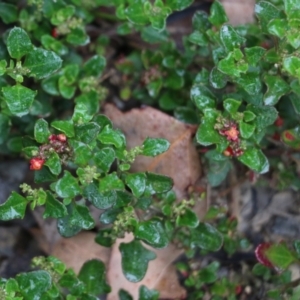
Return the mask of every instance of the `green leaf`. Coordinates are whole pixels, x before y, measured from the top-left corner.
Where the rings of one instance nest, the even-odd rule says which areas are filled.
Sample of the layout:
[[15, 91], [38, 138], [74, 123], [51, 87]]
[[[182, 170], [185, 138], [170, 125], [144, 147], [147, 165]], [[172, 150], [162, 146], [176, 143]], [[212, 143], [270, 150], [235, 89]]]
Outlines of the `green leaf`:
[[288, 26], [287, 20], [283, 19], [273, 19], [267, 24], [267, 28], [269, 33], [278, 37], [281, 39], [287, 34]]
[[266, 250], [264, 254], [273, 265], [282, 270], [286, 269], [289, 265], [296, 261], [296, 257], [293, 254], [287, 247], [284, 243], [282, 243], [275, 245], [271, 245], [271, 247]]
[[281, 15], [280, 11], [272, 4], [269, 2], [265, 1], [261, 1], [255, 5], [255, 12], [260, 22], [262, 29], [264, 33], [268, 33], [268, 23], [273, 19], [280, 19]]
[[76, 82], [79, 72], [79, 65], [75, 63], [65, 66], [62, 70], [63, 78], [65, 78], [66, 82], [65, 84], [68, 85], [70, 85]]
[[[67, 81], [65, 77], [63, 76], [59, 78], [58, 83], [58, 88], [61, 95], [66, 99], [70, 99], [74, 97], [76, 91], [76, 87], [74, 86], [67, 85]], [[74, 114], [76, 113], [77, 109], [77, 107], [75, 107], [75, 111]], [[89, 121], [91, 119], [90, 117]]]
[[244, 114], [244, 118], [243, 116], [245, 122], [249, 122], [254, 120], [256, 117], [256, 115], [251, 111], [246, 110], [243, 114]]
[[157, 174], [148, 172], [146, 172], [146, 178], [147, 176], [146, 183], [146, 189], [147, 193], [152, 194], [150, 195], [157, 194], [167, 192], [172, 189], [173, 185], [173, 180], [169, 177], [162, 175]]
[[139, 289], [139, 300], [158, 300], [159, 296], [159, 292], [155, 290], [151, 290], [149, 289], [145, 286], [141, 286]]
[[42, 183], [54, 181], [58, 178], [57, 177], [51, 173], [49, 169], [45, 167], [44, 166], [41, 170], [37, 171], [34, 172], [34, 182], [37, 183]]
[[153, 98], [157, 97], [163, 85], [163, 81], [162, 78], [158, 78], [158, 79], [153, 80], [149, 83], [146, 86], [147, 89], [150, 96]]
[[300, 5], [299, 1], [295, 0], [283, 0], [284, 4], [285, 12], [286, 12], [288, 16], [292, 15], [296, 13], [300, 10]]
[[75, 135], [77, 139], [86, 144], [90, 144], [91, 143], [96, 139], [98, 135], [100, 130], [100, 126], [94, 122], [88, 122], [90, 123], [75, 126]]
[[[299, 95], [291, 94], [290, 97], [289, 97], [294, 109], [297, 114], [300, 114], [300, 104], [298, 96]], [[292, 86], [292, 82], [291, 85], [292, 89], [293, 88]], [[0, 127], [1, 129], [1, 125]], [[298, 80], [297, 81], [298, 83]]]
[[188, 39], [190, 42], [200, 46], [207, 46], [209, 42], [209, 39], [205, 33], [197, 31], [195, 31], [189, 35]]
[[85, 76], [93, 76], [97, 77], [100, 76], [105, 68], [106, 64], [106, 60], [105, 57], [98, 55], [96, 55], [92, 57], [84, 64], [83, 69]]
[[72, 29], [70, 33], [68, 34], [66, 38], [67, 42], [73, 45], [78, 46], [83, 46], [87, 45], [90, 41], [90, 39], [83, 28], [81, 28], [77, 27], [77, 28]]
[[21, 117], [29, 113], [30, 108], [34, 100], [36, 93], [36, 91], [34, 91], [21, 85], [14, 85], [16, 86], [3, 87], [2, 90], [4, 98], [5, 101], [11, 113], [16, 116]]
[[194, 14], [192, 19], [193, 29], [201, 32], [205, 32], [209, 29], [210, 29], [212, 25], [211, 24], [208, 19], [208, 16], [206, 12], [201, 10], [197, 10]]
[[13, 27], [15, 28], [11, 29], [7, 38], [7, 49], [11, 57], [19, 60], [21, 58], [26, 54], [33, 50], [32, 49], [32, 44], [28, 35], [23, 29], [18, 27]]
[[213, 187], [220, 185], [222, 182], [226, 177], [231, 168], [231, 164], [229, 159], [222, 154], [216, 150], [210, 150], [205, 153], [205, 158], [207, 158], [209, 163], [208, 168], [207, 178], [210, 185]]
[[54, 197], [50, 192], [46, 192], [47, 194], [47, 199], [45, 205], [45, 210], [43, 214], [43, 218], [49, 218], [47, 217], [57, 218], [61, 218], [67, 215], [67, 210], [64, 204], [59, 201], [56, 199]]
[[107, 209], [114, 205], [117, 199], [117, 196], [115, 191], [101, 192], [100, 191], [96, 185], [97, 184], [92, 183], [90, 184], [84, 188], [83, 192], [83, 196], [87, 198], [96, 208], [103, 209]]
[[245, 52], [246, 58], [249, 64], [249, 65], [254, 66], [258, 65], [257, 64], [263, 56], [265, 54], [266, 50], [266, 49], [263, 48], [258, 46], [254, 46], [256, 47], [246, 48], [245, 47]]
[[111, 247], [114, 242], [114, 240], [111, 236], [112, 231], [111, 228], [109, 228], [105, 229], [99, 230], [95, 239], [95, 242], [105, 247]]
[[100, 180], [99, 188], [101, 192], [107, 192], [113, 190], [123, 190], [125, 189], [122, 179], [121, 181], [115, 171], [112, 173], [107, 175]]
[[75, 14], [75, 6], [71, 5], [67, 5], [60, 9], [56, 9], [56, 11], [52, 11], [56, 13], [52, 15], [51, 22], [52, 24], [57, 26], [58, 25], [62, 24], [65, 22]]
[[149, 1], [145, 1], [144, 4], [144, 10], [146, 13], [153, 28], [159, 30], [163, 30], [165, 29], [166, 21], [167, 16], [171, 13], [171, 9], [167, 6], [166, 7], [162, 1], [163, 0], [155, 0], [154, 4], [152, 5]]
[[80, 194], [81, 191], [77, 181], [68, 171], [64, 171], [64, 176], [60, 179], [57, 182], [55, 186], [55, 191], [59, 197], [66, 198], [72, 198], [79, 194]]
[[75, 134], [73, 122], [71, 121], [53, 121], [51, 124], [52, 127], [62, 132], [68, 137], [74, 137]]
[[197, 215], [196, 216], [195, 212], [188, 208], [186, 208], [183, 214], [181, 214], [177, 217], [176, 221], [176, 225], [179, 226], [186, 226], [192, 228], [194, 228], [198, 226], [199, 222]]
[[98, 140], [99, 139], [101, 143], [111, 145], [111, 144], [115, 146], [117, 148], [125, 147], [126, 143], [125, 137], [123, 133], [121, 131], [112, 129], [109, 125], [105, 126], [98, 136]]
[[108, 209], [104, 211], [101, 215], [99, 219], [100, 222], [104, 224], [110, 224], [114, 222], [117, 218], [119, 214], [123, 211], [121, 208], [117, 208], [113, 207], [113, 208]]
[[6, 60], [0, 60], [0, 76], [4, 75], [5, 74], [7, 70], [6, 71], [7, 65], [7, 64]]
[[58, 79], [61, 77], [57, 74], [55, 74], [53, 75], [48, 77], [42, 81], [41, 85], [44, 91], [49, 94], [55, 96], [59, 96], [60, 94], [58, 88]]
[[51, 50], [58, 54], [59, 56], [63, 56], [67, 54], [69, 50], [64, 44], [48, 34], [46, 34], [41, 37], [41, 42], [44, 48], [48, 49], [46, 50]]
[[118, 293], [119, 299], [120, 300], [133, 300], [132, 296], [126, 291], [122, 289], [120, 289]]
[[222, 72], [217, 69], [217, 67], [214, 67], [211, 71], [209, 79], [211, 84], [213, 88], [218, 89], [224, 88], [225, 87], [227, 83], [227, 79], [226, 75], [222, 73]]
[[134, 232], [135, 237], [142, 240], [148, 244], [156, 248], [163, 248], [167, 246], [169, 242], [168, 236], [166, 232], [162, 222], [160, 220], [156, 219], [150, 219], [152, 220], [141, 222], [139, 222]]
[[147, 138], [143, 143], [143, 148], [142, 155], [154, 157], [165, 152], [169, 149], [170, 145], [170, 144], [166, 139], [154, 138]]
[[134, 0], [132, 1], [131, 1], [129, 6], [125, 9], [125, 14], [128, 19], [128, 20], [137, 25], [146, 25], [148, 22], [148, 18], [145, 12], [144, 11], [144, 2], [141, 0]]
[[265, 129], [268, 126], [273, 124], [277, 118], [278, 117], [278, 113], [276, 109], [274, 107], [270, 106], [260, 106], [249, 104], [247, 107], [247, 111], [249, 111], [256, 115], [255, 123], [256, 123], [258, 129], [261, 130]]
[[251, 169], [257, 172], [262, 174], [268, 172], [269, 170], [269, 164], [268, 160], [260, 149], [254, 148], [248, 148], [244, 153], [244, 154], [238, 157], [239, 162], [240, 161]]
[[80, 279], [85, 285], [87, 294], [88, 293], [96, 296], [101, 294], [105, 294], [110, 292], [110, 288], [106, 282], [106, 277], [105, 266], [103, 262], [99, 260], [95, 259], [93, 259], [84, 263], [84, 264], [81, 268], [78, 277], [79, 281]]
[[278, 102], [281, 97], [290, 91], [290, 86], [279, 76], [275, 76], [269, 75], [267, 74], [264, 79], [265, 82], [268, 88], [268, 89], [264, 96], [264, 101], [265, 105], [274, 105]]
[[167, 42], [168, 40], [168, 35], [166, 31], [162, 31], [154, 29], [152, 26], [148, 26], [146, 27], [142, 27], [141, 30], [141, 36], [144, 41], [148, 43], [153, 44]]
[[51, 51], [46, 50], [39, 48], [35, 48], [29, 52], [26, 56], [25, 61], [23, 66], [29, 69], [30, 72], [29, 75], [38, 79], [42, 79], [50, 75], [56, 71], [61, 68], [62, 62], [61, 58], [58, 55]]
[[300, 27], [300, 22], [298, 14], [296, 19], [290, 19], [289, 21], [289, 25], [291, 28], [291, 29], [285, 32], [288, 42], [296, 49], [298, 49], [300, 46], [300, 39], [298, 34], [297, 33]]
[[213, 187], [219, 186], [225, 179], [227, 176], [232, 166], [230, 162], [227, 158], [224, 161], [224, 157], [222, 154], [223, 160], [209, 160], [209, 169], [207, 174], [207, 178], [210, 185]]
[[17, 280], [20, 290], [19, 290], [24, 299], [38, 300], [41, 299], [42, 294], [50, 288], [51, 284], [51, 277], [49, 273], [43, 270], [38, 270], [40, 271], [35, 271], [24, 273], [22, 273], [16, 276], [16, 280]]
[[239, 124], [239, 129], [242, 137], [246, 139], [250, 138], [253, 134], [255, 130], [256, 126], [254, 125], [248, 124], [244, 122], [241, 121]]
[[[94, 91], [90, 91], [90, 92], [82, 94], [78, 97], [75, 98], [76, 105], [75, 108], [72, 118], [74, 123], [80, 124], [89, 122], [98, 111], [99, 109], [99, 101], [97, 93]], [[100, 123], [96, 125], [100, 126]], [[96, 122], [94, 121], [94, 123], [98, 123]]]
[[89, 146], [81, 142], [73, 140], [70, 140], [69, 143], [75, 155], [74, 158], [74, 163], [80, 166], [86, 166], [93, 156], [92, 152]]
[[112, 164], [115, 161], [116, 155], [113, 149], [111, 148], [105, 147], [98, 151], [97, 152], [94, 156], [94, 159], [97, 166], [99, 168], [104, 172], [106, 173], [109, 171]]
[[83, 229], [88, 230], [92, 229], [95, 225], [95, 224], [94, 220], [90, 214], [88, 207], [73, 203], [68, 206], [68, 213], [69, 214], [62, 218], [58, 219], [57, 227], [60, 234], [65, 237], [69, 237], [73, 236]]
[[0, 3], [0, 17], [5, 24], [7, 24], [15, 22], [18, 20], [18, 13], [17, 8], [15, 5], [7, 3]]
[[190, 6], [193, 2], [192, 0], [166, 0], [166, 5], [170, 7], [172, 10], [176, 10], [180, 11]]
[[222, 5], [219, 1], [214, 1], [210, 9], [210, 17], [208, 18], [211, 23], [215, 26], [219, 26], [225, 23], [229, 20], [224, 9]]
[[183, 123], [190, 124], [199, 124], [199, 120], [200, 120], [198, 113], [196, 112], [194, 108], [185, 106], [179, 106], [175, 108], [174, 113], [174, 117], [178, 120]]
[[291, 75], [300, 78], [300, 58], [299, 58], [295, 56], [291, 56], [283, 59], [283, 69], [289, 73]]
[[130, 174], [126, 174], [125, 180], [126, 184], [131, 190], [134, 196], [138, 198], [138, 197], [142, 196], [145, 191], [146, 185], [146, 174], [144, 173], [128, 173]]
[[233, 28], [231, 25], [223, 25], [220, 30], [220, 39], [225, 49], [229, 52], [233, 51], [235, 48], [239, 48], [240, 46], [246, 42], [246, 39], [238, 34]]
[[239, 62], [236, 62], [235, 58], [235, 54], [232, 52], [230, 52], [224, 59], [220, 60], [217, 66], [218, 70], [227, 75], [235, 77], [239, 77], [241, 73], [243, 73], [247, 72], [248, 68], [248, 64], [247, 63], [243, 61]]
[[5, 221], [16, 219], [23, 219], [24, 217], [27, 204], [28, 203], [26, 199], [17, 193], [13, 191], [9, 197], [6, 202], [0, 205], [0, 220]]
[[1, 131], [0, 140], [0, 145], [4, 143], [6, 140], [9, 134], [11, 124], [10, 123], [10, 119], [9, 117], [5, 115], [0, 113], [0, 133]]
[[215, 108], [216, 104], [215, 101], [215, 97], [213, 93], [206, 87], [201, 85], [193, 85], [190, 92], [190, 96], [193, 102], [194, 102], [198, 109], [202, 110], [202, 111], [209, 108]]
[[128, 243], [121, 243], [119, 247], [122, 257], [122, 267], [123, 273], [127, 280], [131, 282], [137, 282], [141, 281], [144, 277], [146, 273], [148, 266], [149, 261], [155, 259], [156, 257], [155, 253], [143, 247], [141, 243], [137, 240], [133, 240], [132, 242]]
[[223, 243], [223, 237], [221, 233], [214, 227], [211, 225], [207, 223], [200, 223], [197, 228], [194, 229], [191, 234], [191, 242], [192, 246], [196, 246], [201, 248], [202, 249], [210, 251], [218, 251], [221, 247]]
[[234, 115], [238, 110], [241, 104], [241, 101], [240, 101], [230, 98], [226, 99], [223, 102], [224, 109], [230, 113], [230, 115]]
[[245, 74], [241, 74], [240, 77], [234, 78], [234, 81], [240, 85], [249, 95], [253, 96], [257, 96], [261, 91], [262, 86], [261, 81], [261, 79], [258, 73], [259, 72], [248, 72]]
[[50, 132], [48, 126], [48, 122], [45, 120], [41, 118], [36, 121], [34, 128], [34, 136], [37, 142], [40, 143], [44, 143], [48, 142], [48, 137], [50, 136]]
[[198, 128], [196, 135], [196, 139], [199, 144], [206, 146], [210, 145], [214, 143], [221, 143], [223, 139], [223, 138], [214, 128], [217, 119], [219, 115], [219, 112], [213, 109], [207, 109], [204, 111], [204, 115]]
[[61, 165], [61, 161], [59, 155], [55, 152], [51, 152], [45, 163], [46, 167], [47, 165], [51, 173], [55, 175], [59, 175], [60, 174], [62, 169]]
[[204, 268], [201, 269], [198, 274], [199, 274], [199, 277], [200, 281], [208, 284], [217, 281], [218, 277], [218, 276], [217, 272], [220, 267], [220, 263], [216, 261], [214, 261]]

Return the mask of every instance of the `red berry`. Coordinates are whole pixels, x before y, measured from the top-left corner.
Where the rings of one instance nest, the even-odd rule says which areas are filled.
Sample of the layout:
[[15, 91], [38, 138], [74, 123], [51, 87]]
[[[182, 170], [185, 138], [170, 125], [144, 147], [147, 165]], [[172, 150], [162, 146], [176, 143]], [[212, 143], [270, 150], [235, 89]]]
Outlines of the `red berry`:
[[227, 157], [235, 155], [234, 154], [233, 150], [229, 145], [223, 152], [224, 155], [227, 156]]
[[281, 138], [279, 133], [277, 132], [275, 132], [272, 137], [274, 140], [280, 141], [280, 137]]
[[259, 45], [262, 47], [268, 50], [270, 47], [269, 43], [265, 42], [263, 42]]
[[275, 122], [274, 121], [275, 126], [280, 127], [283, 125], [284, 121], [279, 115], [278, 117]]
[[58, 36], [57, 28], [53, 28], [51, 32], [52, 37], [57, 38]]
[[57, 136], [55, 134], [51, 134], [48, 138], [49, 141], [52, 142], [57, 140]]
[[30, 170], [40, 170], [45, 162], [45, 160], [41, 158], [37, 157], [35, 157], [31, 159], [30, 162]]
[[67, 138], [65, 134], [59, 134], [56, 136], [57, 140], [59, 140], [61, 142], [66, 142]]
[[266, 251], [273, 245], [270, 243], [261, 243], [263, 244], [259, 244], [255, 250], [255, 254], [257, 259], [259, 262], [260, 263], [268, 267], [273, 267], [273, 265], [267, 257], [266, 255]]
[[235, 288], [235, 294], [238, 295], [242, 292], [242, 286], [241, 285], [237, 285]]
[[286, 131], [285, 133], [284, 131], [284, 136], [286, 140], [292, 141], [295, 140], [295, 136], [293, 135], [288, 131]]

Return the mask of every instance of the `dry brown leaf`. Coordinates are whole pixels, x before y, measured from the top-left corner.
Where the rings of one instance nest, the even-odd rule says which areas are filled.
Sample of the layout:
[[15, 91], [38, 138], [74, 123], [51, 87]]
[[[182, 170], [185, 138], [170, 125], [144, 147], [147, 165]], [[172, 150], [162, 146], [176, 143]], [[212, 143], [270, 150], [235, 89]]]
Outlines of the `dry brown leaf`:
[[118, 239], [112, 248], [111, 256], [108, 267], [107, 276], [108, 281], [112, 288], [112, 292], [107, 296], [107, 300], [119, 300], [118, 291], [122, 289], [126, 290], [132, 295], [133, 299], [138, 299], [138, 295], [139, 287], [143, 285], [150, 289], [157, 289], [160, 293], [160, 298], [175, 299], [184, 299], [186, 295], [186, 292], [184, 288], [179, 285], [175, 267], [170, 264], [182, 253], [182, 250], [178, 249], [173, 245], [171, 244], [167, 247], [163, 249], [154, 249], [146, 245], [143, 246], [155, 252], [157, 256], [155, 260], [150, 261], [148, 267], [147, 272], [143, 280], [137, 283], [129, 282], [122, 273], [121, 262], [121, 255], [119, 249], [119, 245], [124, 242], [126, 243], [130, 242], [134, 237], [128, 233], [124, 239]]
[[249, 23], [253, 23], [254, 21], [254, 14], [255, 0], [221, 0], [223, 6], [229, 19], [229, 23], [233, 25], [239, 25]]
[[104, 247], [100, 245], [95, 242], [95, 238], [96, 234], [92, 232], [87, 232], [85, 231], [81, 232], [75, 236], [68, 238], [60, 238], [54, 245], [50, 245], [45, 236], [43, 231], [39, 229], [31, 229], [31, 232], [34, 236], [42, 250], [46, 252], [46, 254], [55, 256], [66, 264], [67, 268], [72, 268], [77, 274], [84, 263], [89, 260], [94, 259], [98, 259], [102, 261], [107, 267], [109, 261], [111, 249]]
[[76, 273], [78, 273], [83, 264], [87, 261], [93, 259], [99, 259], [107, 266], [111, 249], [104, 247], [100, 245], [95, 242], [95, 238], [96, 234], [91, 232], [82, 232], [71, 238], [63, 238], [58, 241], [55, 245], [51, 254], [51, 255], [55, 256], [60, 259], [66, 264], [68, 268], [73, 268]]
[[192, 137], [196, 130], [196, 126], [185, 124], [166, 114], [160, 111], [150, 107], [132, 110], [124, 113], [120, 111], [113, 105], [109, 104], [104, 106], [104, 113], [111, 119], [115, 126], [123, 131], [127, 140], [127, 147], [131, 148], [142, 144], [147, 137], [158, 138], [164, 138], [168, 140], [171, 145], [168, 151], [154, 158], [139, 156], [134, 163], [131, 170], [135, 172], [142, 171], [150, 171], [159, 173], [173, 178], [174, 182], [174, 189], [179, 200], [186, 196], [186, 190], [189, 186], [194, 184], [201, 174], [200, 161], [198, 154], [195, 147], [192, 142]]

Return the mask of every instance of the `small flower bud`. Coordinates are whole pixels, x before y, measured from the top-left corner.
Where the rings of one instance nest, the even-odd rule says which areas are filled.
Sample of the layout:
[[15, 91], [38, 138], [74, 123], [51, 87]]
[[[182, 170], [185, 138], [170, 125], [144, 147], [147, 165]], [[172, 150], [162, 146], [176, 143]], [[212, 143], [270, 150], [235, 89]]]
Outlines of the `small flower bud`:
[[45, 160], [41, 158], [37, 157], [35, 157], [31, 159], [30, 162], [30, 170], [40, 170], [45, 162]]
[[52, 37], [57, 38], [58, 36], [57, 28], [53, 28], [51, 32]]
[[61, 142], [66, 142], [67, 140], [67, 138], [65, 134], [59, 134], [56, 136], [57, 140], [59, 140]]
[[55, 134], [51, 134], [48, 138], [49, 141], [52, 142], [56, 141], [57, 140], [57, 136]]
[[223, 152], [224, 155], [228, 157], [235, 155], [234, 154], [233, 150], [229, 145]]

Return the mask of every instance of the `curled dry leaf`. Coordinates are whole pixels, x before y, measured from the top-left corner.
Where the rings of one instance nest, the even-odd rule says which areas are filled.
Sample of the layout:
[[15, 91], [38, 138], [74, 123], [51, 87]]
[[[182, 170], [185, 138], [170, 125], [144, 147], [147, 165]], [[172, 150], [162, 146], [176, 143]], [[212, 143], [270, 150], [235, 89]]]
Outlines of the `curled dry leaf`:
[[175, 191], [178, 199], [184, 198], [186, 194], [186, 190], [189, 186], [193, 185], [200, 176], [201, 172], [200, 161], [198, 154], [192, 140], [194, 134], [197, 127], [192, 125], [185, 124], [166, 114], [153, 108], [149, 107], [134, 109], [124, 113], [120, 111], [113, 105], [109, 104], [104, 106], [104, 113], [111, 119], [115, 126], [124, 132], [127, 140], [127, 147], [130, 148], [141, 145], [147, 137], [156, 138], [166, 138], [171, 144], [168, 151], [154, 158], [142, 156], [137, 157], [133, 165], [131, 170], [135, 172], [144, 171], [149, 171], [159, 173], [173, 178]]
[[182, 250], [178, 249], [173, 245], [171, 244], [167, 247], [163, 249], [154, 249], [144, 244], [144, 246], [155, 253], [157, 258], [149, 262], [147, 272], [143, 280], [137, 283], [132, 283], [128, 281], [122, 273], [121, 262], [121, 255], [119, 249], [119, 245], [122, 243], [129, 243], [134, 237], [128, 233], [124, 239], [118, 239], [116, 243], [113, 245], [107, 273], [107, 279], [113, 291], [108, 295], [107, 300], [119, 300], [118, 293], [119, 289], [123, 289], [129, 292], [132, 296], [134, 300], [138, 300], [138, 294], [140, 286], [145, 285], [149, 289], [157, 289], [160, 293], [160, 299], [184, 299], [186, 296], [186, 292], [184, 288], [179, 285], [175, 267], [171, 264], [182, 252]]

